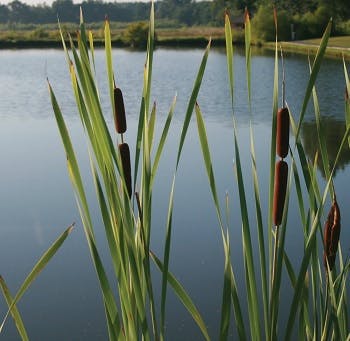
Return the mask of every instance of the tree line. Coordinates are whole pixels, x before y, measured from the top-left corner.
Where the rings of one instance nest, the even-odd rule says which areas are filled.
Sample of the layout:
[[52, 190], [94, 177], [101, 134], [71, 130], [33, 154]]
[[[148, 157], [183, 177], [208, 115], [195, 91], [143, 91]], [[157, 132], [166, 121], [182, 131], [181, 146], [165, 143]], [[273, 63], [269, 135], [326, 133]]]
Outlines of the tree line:
[[[190, 26], [195, 25], [222, 26], [224, 11], [229, 10], [232, 17], [243, 18], [244, 9], [247, 8], [255, 21], [258, 30], [264, 29], [265, 25], [269, 25], [272, 18], [272, 6], [276, 7], [283, 21], [281, 31], [286, 30], [286, 35], [290, 36], [291, 27], [295, 27], [299, 36], [311, 36], [319, 34], [318, 29], [313, 29], [312, 26], [321, 26], [332, 17], [335, 22], [345, 24], [345, 31], [350, 28], [350, 11], [349, 0], [216, 0], [211, 1], [175, 0], [160, 0], [155, 2], [155, 7], [157, 22], [166, 26]], [[119, 2], [110, 2], [98, 0], [85, 0], [78, 4], [73, 3], [73, 0], [55, 0], [51, 6], [45, 5], [38, 5], [32, 6], [17, 0], [15, 0], [5, 5], [0, 5], [0, 23], [12, 25], [21, 24], [43, 24], [56, 23], [58, 17], [61, 22], [71, 22], [75, 23], [79, 21], [79, 7], [83, 9], [84, 17], [86, 22], [102, 22], [106, 15], [112, 21], [128, 23], [148, 20], [150, 3], [138, 2], [133, 3]], [[269, 35], [260, 38], [270, 39]]]

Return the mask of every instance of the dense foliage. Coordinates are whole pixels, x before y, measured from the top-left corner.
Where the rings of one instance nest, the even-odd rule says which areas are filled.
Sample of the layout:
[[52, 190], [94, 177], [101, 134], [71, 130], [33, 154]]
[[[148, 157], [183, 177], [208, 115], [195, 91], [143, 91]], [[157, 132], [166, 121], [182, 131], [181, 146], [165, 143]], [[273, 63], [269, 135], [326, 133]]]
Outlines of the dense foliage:
[[[212, 26], [222, 26], [225, 9], [230, 11], [233, 24], [237, 26], [243, 25], [243, 12], [247, 7], [253, 18], [253, 33], [258, 39], [269, 40], [274, 37], [274, 30], [272, 10], [273, 4], [278, 9], [281, 39], [292, 40], [292, 31], [294, 37], [299, 39], [319, 36], [329, 19], [333, 17], [335, 33], [350, 34], [350, 7], [347, 0], [267, 0], [215, 0], [211, 1], [175, 0], [161, 0], [155, 2], [155, 12], [159, 25], [171, 27], [201, 25]], [[82, 7], [87, 22], [102, 22], [106, 15], [113, 22], [127, 23], [147, 20], [149, 9], [149, 3], [143, 2], [110, 2], [98, 0], [84, 0], [79, 4], [73, 3], [73, 0], [55, 0], [50, 7], [46, 4], [33, 6], [15, 0], [6, 5], [0, 5], [0, 24], [6, 24], [9, 29], [17, 29], [20, 25], [57, 23], [57, 16], [61, 22], [77, 22], [79, 18], [79, 8]]]

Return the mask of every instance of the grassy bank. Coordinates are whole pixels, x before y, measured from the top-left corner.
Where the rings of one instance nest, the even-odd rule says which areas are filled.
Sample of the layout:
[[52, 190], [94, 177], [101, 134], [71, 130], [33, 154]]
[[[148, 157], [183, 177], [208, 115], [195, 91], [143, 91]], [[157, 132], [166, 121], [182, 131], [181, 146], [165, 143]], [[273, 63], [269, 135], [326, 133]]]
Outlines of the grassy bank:
[[[343, 36], [339, 37], [331, 37], [328, 44], [325, 55], [329, 57], [340, 58], [344, 57], [346, 60], [350, 60], [350, 36]], [[283, 50], [297, 53], [308, 54], [316, 54], [321, 39], [311, 39], [309, 40], [298, 41], [290, 42], [281, 42], [280, 45], [282, 46]], [[270, 49], [275, 49], [275, 42], [267, 42], [263, 44], [263, 46]]]
[[[160, 28], [156, 29], [156, 46], [165, 46], [202, 47], [206, 45], [211, 37], [213, 46], [225, 46], [225, 37], [223, 28], [195, 26], [193, 27], [165, 28]], [[0, 48], [38, 48], [53, 47], [62, 48], [59, 32], [56, 24], [55, 27], [47, 25], [42, 27], [38, 26], [13, 30], [4, 27], [0, 28]], [[116, 47], [124, 47], [129, 45], [126, 39], [127, 25], [114, 25], [111, 30], [112, 45]], [[88, 28], [93, 32], [95, 46], [103, 46], [104, 33], [101, 29], [96, 27], [96, 24]], [[63, 30], [70, 33], [72, 37], [76, 37], [76, 32], [78, 28], [71, 24], [67, 25], [63, 24]], [[244, 31], [235, 31], [233, 41], [238, 44], [244, 42]]]

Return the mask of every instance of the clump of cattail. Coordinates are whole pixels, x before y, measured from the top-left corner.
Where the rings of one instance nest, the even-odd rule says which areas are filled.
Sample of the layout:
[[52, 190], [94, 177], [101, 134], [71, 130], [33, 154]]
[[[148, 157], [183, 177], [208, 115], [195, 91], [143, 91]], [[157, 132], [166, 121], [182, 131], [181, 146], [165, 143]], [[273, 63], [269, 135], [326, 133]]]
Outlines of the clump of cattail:
[[118, 147], [119, 150], [122, 163], [124, 178], [129, 196], [131, 199], [132, 191], [131, 170], [130, 153], [129, 147], [127, 143], [120, 143]]
[[324, 228], [324, 265], [327, 270], [327, 261], [331, 271], [333, 269], [335, 262], [339, 239], [341, 226], [340, 219], [340, 211], [337, 202], [335, 197], [333, 203], [329, 212]]
[[279, 109], [277, 113], [276, 142], [276, 151], [277, 155], [282, 159], [277, 162], [275, 168], [274, 198], [273, 205], [273, 215], [274, 225], [278, 226], [281, 224], [285, 199], [287, 185], [288, 171], [288, 165], [283, 159], [288, 155], [289, 143], [289, 111], [287, 107], [284, 107]]
[[118, 147], [121, 159], [124, 178], [129, 197], [131, 198], [132, 194], [132, 184], [131, 171], [130, 152], [128, 144], [124, 143], [123, 136], [127, 129], [125, 110], [124, 102], [122, 93], [121, 89], [114, 85], [114, 104], [115, 126], [117, 133], [121, 134], [122, 143], [118, 145]]
[[284, 108], [279, 109], [277, 113], [277, 120], [276, 141], [276, 151], [277, 155], [283, 159], [284, 158], [288, 155], [289, 141], [289, 111], [287, 107], [282, 107]]
[[275, 170], [274, 195], [273, 208], [273, 215], [274, 225], [277, 226], [281, 225], [282, 218], [285, 199], [286, 193], [288, 173], [288, 165], [284, 160], [280, 160], [276, 163]]
[[114, 112], [115, 118], [115, 123], [116, 131], [120, 134], [121, 134], [125, 133], [127, 128], [126, 123], [126, 119], [125, 110], [122, 92], [120, 88], [116, 87], [114, 89], [114, 100], [115, 108]]

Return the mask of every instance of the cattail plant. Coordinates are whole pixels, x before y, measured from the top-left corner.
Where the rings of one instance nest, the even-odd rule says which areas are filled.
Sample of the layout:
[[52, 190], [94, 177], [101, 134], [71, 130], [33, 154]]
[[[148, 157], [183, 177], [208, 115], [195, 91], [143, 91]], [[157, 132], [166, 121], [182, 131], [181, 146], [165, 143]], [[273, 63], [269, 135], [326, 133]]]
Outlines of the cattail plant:
[[124, 104], [123, 95], [121, 89], [115, 86], [114, 91], [114, 98], [115, 108], [114, 112], [115, 118], [115, 125], [117, 133], [121, 134], [125, 133], [127, 128], [126, 121], [125, 108]]
[[130, 152], [128, 144], [124, 142], [123, 138], [123, 134], [125, 133], [127, 129], [125, 109], [123, 97], [122, 90], [114, 85], [113, 93], [114, 97], [114, 110], [115, 124], [116, 132], [121, 135], [122, 143], [118, 145], [120, 155], [122, 164], [124, 178], [129, 196], [131, 199], [132, 193], [131, 165], [130, 156]]
[[276, 151], [277, 155], [283, 159], [284, 158], [288, 155], [289, 141], [289, 111], [287, 107], [282, 107], [284, 108], [279, 109], [277, 113], [277, 117], [276, 142]]
[[127, 143], [122, 143], [118, 145], [118, 147], [122, 163], [124, 177], [129, 197], [131, 198], [132, 194], [131, 165], [130, 156], [130, 152], [129, 147]]
[[[283, 69], [282, 70], [283, 74], [282, 81], [282, 99], [283, 107], [278, 110], [276, 116], [276, 153], [282, 160], [277, 161], [275, 168], [274, 196], [273, 205], [273, 218], [274, 224], [277, 228], [281, 224], [286, 192], [288, 172], [288, 164], [283, 159], [287, 157], [289, 146], [289, 128], [290, 124], [289, 119], [289, 111], [286, 105], [285, 92], [285, 73], [283, 55], [281, 51]], [[277, 20], [275, 16], [275, 23], [277, 26]]]
[[274, 225], [277, 226], [281, 225], [282, 218], [285, 199], [286, 193], [288, 173], [288, 165], [284, 160], [280, 160], [276, 163], [275, 170], [274, 196], [273, 211], [273, 217]]
[[332, 270], [334, 266], [337, 252], [340, 233], [341, 226], [340, 219], [340, 210], [335, 197], [334, 199], [325, 224], [324, 229], [324, 265], [327, 270], [327, 264], [328, 262], [329, 269]]

